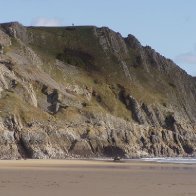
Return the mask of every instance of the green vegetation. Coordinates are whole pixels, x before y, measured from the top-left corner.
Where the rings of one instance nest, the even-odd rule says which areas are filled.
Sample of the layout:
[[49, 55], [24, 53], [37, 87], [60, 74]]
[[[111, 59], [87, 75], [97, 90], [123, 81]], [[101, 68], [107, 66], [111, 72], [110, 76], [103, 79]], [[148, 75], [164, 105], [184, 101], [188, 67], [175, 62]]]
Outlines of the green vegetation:
[[9, 114], [14, 115], [14, 114], [20, 116], [21, 119], [23, 123], [27, 124], [27, 123], [35, 121], [46, 121], [49, 117], [49, 115], [38, 108], [36, 108], [23, 101], [20, 97], [13, 92], [11, 91], [5, 91], [2, 93], [2, 97], [0, 100], [0, 111], [1, 111], [0, 115], [5, 117], [11, 115]]
[[[120, 50], [117, 56], [112, 48], [106, 52], [101, 45], [99, 39], [95, 34], [95, 27], [91, 26], [84, 27], [80, 27], [35, 27], [37, 28], [31, 27], [27, 29], [29, 40], [28, 46], [32, 48], [38, 56], [42, 59], [43, 63], [41, 69], [60, 85], [65, 87], [77, 85], [79, 88], [92, 90], [92, 99], [87, 101], [83, 95], [72, 92], [70, 93], [77, 96], [75, 97], [83, 103], [83, 111], [90, 112], [108, 112], [116, 116], [121, 117], [127, 120], [131, 120], [132, 116], [131, 111], [129, 111], [119, 98], [120, 89], [119, 85], [124, 87], [126, 89], [126, 93], [132, 95], [140, 103], [152, 104], [159, 103], [166, 106], [169, 101], [168, 92], [176, 93], [177, 89], [176, 85], [168, 76], [163, 74], [149, 63], [151, 61], [143, 62], [139, 51], [132, 48], [128, 48], [128, 54], [127, 54]], [[56, 116], [57, 118], [66, 119], [70, 116], [79, 115], [80, 112], [75, 108], [70, 107], [67, 109], [62, 109]], [[41, 93], [42, 84], [33, 84], [36, 91], [37, 96], [40, 100], [45, 98]], [[25, 51], [25, 50], [17, 40], [13, 38], [12, 43], [12, 49], [20, 48]], [[30, 68], [25, 68], [29, 75], [35, 74], [35, 68], [30, 66]], [[132, 79], [127, 78], [124, 71], [129, 71]], [[128, 70], [124, 69], [121, 60], [126, 62]], [[59, 60], [65, 64], [60, 66], [55, 60]], [[149, 65], [149, 71], [144, 69], [145, 63]], [[14, 95], [9, 95], [10, 98]]]

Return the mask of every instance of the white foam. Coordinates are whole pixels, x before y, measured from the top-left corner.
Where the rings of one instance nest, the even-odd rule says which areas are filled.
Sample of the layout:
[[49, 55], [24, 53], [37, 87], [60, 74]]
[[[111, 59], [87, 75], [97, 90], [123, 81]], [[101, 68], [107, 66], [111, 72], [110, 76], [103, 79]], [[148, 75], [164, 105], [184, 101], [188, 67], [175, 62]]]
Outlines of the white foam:
[[185, 158], [179, 157], [181, 158], [177, 157], [179, 158], [143, 158], [140, 160], [150, 162], [166, 163], [176, 163], [191, 164], [196, 164], [196, 158]]

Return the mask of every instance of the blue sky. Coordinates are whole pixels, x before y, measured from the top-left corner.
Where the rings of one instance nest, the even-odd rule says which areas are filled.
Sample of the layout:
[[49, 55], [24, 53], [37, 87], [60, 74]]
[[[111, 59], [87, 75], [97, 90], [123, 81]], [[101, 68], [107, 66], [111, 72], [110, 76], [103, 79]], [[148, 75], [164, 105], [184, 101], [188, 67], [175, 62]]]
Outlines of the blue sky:
[[120, 33], [124, 36], [131, 34], [135, 35], [143, 45], [149, 45], [164, 56], [173, 60], [190, 74], [196, 76], [196, 0], [0, 0], [1, 9], [0, 14], [0, 22], [18, 21], [25, 25], [42, 25], [49, 26], [70, 25], [73, 23], [76, 25], [86, 25], [107, 26]]

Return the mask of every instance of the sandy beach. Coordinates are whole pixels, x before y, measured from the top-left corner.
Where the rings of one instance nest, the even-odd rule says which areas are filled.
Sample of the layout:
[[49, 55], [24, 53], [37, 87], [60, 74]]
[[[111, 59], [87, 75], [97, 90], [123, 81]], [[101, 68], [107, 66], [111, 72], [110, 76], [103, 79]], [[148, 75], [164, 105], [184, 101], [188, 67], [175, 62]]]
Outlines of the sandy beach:
[[174, 164], [165, 164], [146, 162], [132, 161], [120, 163], [116, 163], [109, 161], [92, 161], [70, 160], [20, 160], [18, 161], [0, 161], [0, 195], [5, 196], [32, 196], [36, 195], [51, 196], [58, 196], [63, 195], [74, 196], [78, 195], [83, 196], [101, 196], [131, 196], [129, 195], [138, 196], [163, 196], [168, 195], [173, 196], [177, 195], [182, 196], [196, 196], [196, 165]]

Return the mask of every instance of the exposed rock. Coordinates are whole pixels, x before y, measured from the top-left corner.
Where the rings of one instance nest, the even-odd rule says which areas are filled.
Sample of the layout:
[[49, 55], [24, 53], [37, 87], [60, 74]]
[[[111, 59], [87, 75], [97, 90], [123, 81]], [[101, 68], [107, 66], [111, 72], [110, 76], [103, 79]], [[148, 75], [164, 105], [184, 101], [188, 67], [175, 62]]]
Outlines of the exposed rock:
[[73, 157], [77, 158], [88, 157], [112, 157], [128, 158], [160, 156], [196, 156], [196, 150], [196, 99], [196, 80], [172, 62], [164, 57], [148, 46], [144, 48], [139, 41], [131, 34], [126, 38], [108, 28], [84, 27], [64, 28], [54, 29], [40, 28], [38, 32], [36, 27], [23, 27], [20, 23], [14, 23], [0, 24], [0, 159], [17, 159], [24, 158], [47, 159], [62, 159]]
[[6, 23], [0, 24], [0, 28], [7, 34], [12, 37], [17, 38], [23, 41], [24, 42], [28, 41], [28, 38], [26, 32], [26, 27], [25, 27], [19, 23], [17, 22], [9, 22], [11, 23]]
[[130, 96], [129, 95], [128, 100], [129, 104], [128, 102], [128, 109], [129, 107], [132, 112], [133, 118], [133, 119], [139, 123], [142, 124], [146, 123], [145, 122], [145, 120], [139, 104], [138, 103], [135, 99], [134, 97]]
[[3, 54], [3, 50], [4, 48], [1, 44], [0, 46], [0, 54]]
[[121, 53], [123, 53], [127, 54], [128, 52], [127, 47], [122, 36], [120, 34], [113, 31], [106, 27], [102, 27], [104, 28], [96, 28], [96, 33], [95, 33], [98, 38], [99, 38], [100, 44], [106, 52], [111, 50], [117, 55]]
[[2, 51], [3, 47], [9, 47], [11, 44], [11, 40], [9, 36], [0, 29], [0, 46]]
[[146, 114], [146, 118], [149, 124], [153, 125], [151, 126], [156, 126], [156, 127], [160, 125], [159, 122], [159, 120], [158, 120], [156, 115], [153, 109], [150, 105], [146, 105], [144, 102], [142, 105], [142, 109], [145, 113]]

